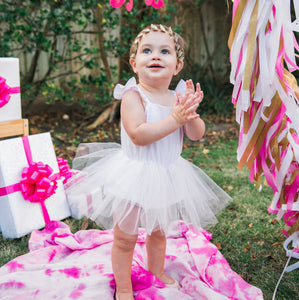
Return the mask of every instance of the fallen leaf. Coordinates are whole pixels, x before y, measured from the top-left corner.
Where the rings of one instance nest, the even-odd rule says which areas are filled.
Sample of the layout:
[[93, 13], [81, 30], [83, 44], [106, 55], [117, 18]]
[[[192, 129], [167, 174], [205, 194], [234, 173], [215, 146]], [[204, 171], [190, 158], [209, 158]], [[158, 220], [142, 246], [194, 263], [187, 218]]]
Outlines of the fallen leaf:
[[249, 228], [252, 228], [253, 224], [254, 223], [250, 223], [249, 226]]
[[86, 230], [88, 227], [88, 219], [86, 216], [82, 224], [81, 229], [82, 230]]
[[250, 244], [248, 244], [244, 247], [244, 251], [247, 252], [248, 252], [249, 248], [250, 248]]
[[277, 246], [280, 246], [282, 244], [280, 242], [276, 242], [271, 245], [275, 247]]
[[274, 225], [278, 223], [278, 220], [277, 219], [273, 219], [269, 222], [273, 225]]
[[270, 260], [273, 259], [274, 259], [270, 254], [266, 254], [262, 256]]
[[228, 207], [228, 210], [232, 212], [237, 212], [234, 207]]
[[227, 189], [229, 190], [227, 191], [229, 191], [233, 190], [233, 186], [229, 185]]
[[215, 244], [218, 250], [221, 250], [222, 248], [221, 244], [219, 243], [217, 243]]
[[221, 172], [221, 167], [215, 164], [209, 164], [209, 166], [210, 166], [216, 169], [216, 170], [220, 170]]
[[203, 153], [206, 154], [210, 152], [210, 150], [205, 148], [204, 150], [203, 148]]

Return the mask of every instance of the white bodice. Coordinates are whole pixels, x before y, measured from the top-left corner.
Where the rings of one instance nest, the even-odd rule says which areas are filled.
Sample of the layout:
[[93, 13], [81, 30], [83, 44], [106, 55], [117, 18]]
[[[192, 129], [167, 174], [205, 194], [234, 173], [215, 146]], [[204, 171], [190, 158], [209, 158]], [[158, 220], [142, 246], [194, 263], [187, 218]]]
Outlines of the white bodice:
[[[131, 159], [155, 163], [160, 166], [167, 167], [171, 165], [181, 154], [183, 142], [183, 128], [181, 128], [163, 138], [151, 144], [144, 146], [135, 145], [130, 138], [124, 128], [123, 124], [121, 124], [121, 143], [124, 153]], [[140, 89], [137, 85], [135, 78], [132, 78], [127, 82], [126, 86], [122, 86], [116, 87], [116, 91], [115, 95], [119, 97], [123, 96], [125, 92], [131, 89], [138, 91], [145, 104], [146, 123], [151, 123], [159, 121], [171, 115], [172, 111], [172, 106], [164, 106], [151, 102], [148, 98]]]

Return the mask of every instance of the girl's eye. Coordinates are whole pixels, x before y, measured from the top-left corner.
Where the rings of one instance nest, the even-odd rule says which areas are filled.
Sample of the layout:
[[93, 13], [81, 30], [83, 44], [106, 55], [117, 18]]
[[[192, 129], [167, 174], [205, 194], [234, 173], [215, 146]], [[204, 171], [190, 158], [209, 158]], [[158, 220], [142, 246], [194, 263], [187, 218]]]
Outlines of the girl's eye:
[[148, 54], [152, 53], [151, 52], [151, 51], [149, 48], [145, 48], [143, 51], [143, 53]]
[[163, 54], [169, 54], [169, 51], [166, 49], [164, 49], [160, 52]]

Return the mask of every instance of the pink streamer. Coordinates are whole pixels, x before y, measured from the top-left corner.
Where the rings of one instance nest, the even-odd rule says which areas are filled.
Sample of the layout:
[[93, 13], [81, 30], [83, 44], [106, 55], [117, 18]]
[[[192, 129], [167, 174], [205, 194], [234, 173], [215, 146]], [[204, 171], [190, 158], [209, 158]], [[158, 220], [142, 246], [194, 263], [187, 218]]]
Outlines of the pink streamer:
[[[292, 122], [288, 116], [286, 124], [280, 133], [278, 131], [286, 115], [286, 108], [283, 101], [281, 107], [269, 129], [262, 146], [254, 161], [250, 170], [250, 179], [253, 183], [258, 171], [262, 166], [263, 174], [267, 182], [273, 190], [275, 199], [281, 191], [278, 187], [278, 176], [284, 176], [287, 174], [280, 174], [270, 148], [270, 142], [279, 134], [283, 133], [285, 134], [290, 133], [289, 129], [293, 127]], [[280, 38], [282, 42], [275, 64], [275, 70], [280, 80], [286, 88], [286, 92], [294, 94], [293, 89], [285, 78], [284, 73], [285, 64], [287, 64], [290, 72], [299, 69], [295, 61], [286, 53], [283, 23], [280, 29]], [[288, 226], [293, 226], [298, 219], [299, 213], [292, 211], [295, 201], [299, 201], [296, 197], [299, 187], [299, 176], [297, 176], [292, 185], [286, 185], [285, 181], [282, 188], [286, 202], [286, 212], [284, 212], [284, 220]], [[244, 110], [239, 111], [241, 123], [240, 124], [238, 150], [245, 148], [248, 141], [243, 131]], [[269, 20], [269, 26], [266, 33], [262, 32], [259, 34], [271, 35], [273, 26], [278, 24], [274, 20], [278, 18], [276, 5], [272, 5], [272, 12], [274, 23], [270, 23], [271, 17]], [[283, 147], [278, 146], [278, 153], [280, 161], [283, 161], [286, 155], [290, 150], [291, 144], [289, 143]], [[237, 67], [234, 76], [239, 78], [245, 74], [240, 74], [240, 66], [243, 60], [243, 45], [238, 56]], [[235, 106], [240, 96], [240, 90], [239, 81], [235, 83], [232, 102]], [[252, 73], [251, 78], [250, 95], [252, 96], [253, 90], [254, 78], [259, 78], [259, 69], [255, 68]], [[269, 212], [276, 213], [281, 209], [281, 204], [278, 200], [275, 208], [268, 207]], [[298, 167], [298, 161], [296, 165], [292, 164], [287, 172], [290, 176]], [[292, 138], [298, 146], [299, 144], [298, 132], [292, 132]], [[235, 14], [240, 1], [234, 1], [233, 8], [233, 19], [235, 18]], [[259, 96], [262, 98], [260, 103], [254, 103], [254, 106], [258, 109], [260, 105], [265, 106], [263, 94]], [[253, 105], [249, 113], [249, 127], [253, 121]], [[293, 43], [294, 47], [298, 52], [299, 48], [295, 35], [293, 33]], [[259, 62], [257, 55], [256, 60], [257, 68]], [[255, 150], [256, 144], [251, 150]], [[260, 119], [260, 116], [255, 117]]]
[[282, 59], [284, 53], [284, 49], [283, 46], [279, 53], [277, 58], [276, 65], [276, 70], [279, 77], [283, 82], [283, 74], [284, 74], [283, 70]]
[[295, 211], [287, 211], [284, 215], [284, 220], [286, 224], [286, 225], [290, 226], [293, 226], [296, 222], [299, 216], [299, 213]]

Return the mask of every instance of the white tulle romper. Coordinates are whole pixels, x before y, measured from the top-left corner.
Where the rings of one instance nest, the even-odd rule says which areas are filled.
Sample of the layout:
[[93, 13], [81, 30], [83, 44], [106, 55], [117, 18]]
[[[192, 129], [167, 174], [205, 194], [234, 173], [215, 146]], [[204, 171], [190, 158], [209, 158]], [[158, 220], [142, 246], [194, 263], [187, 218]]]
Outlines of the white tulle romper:
[[[75, 179], [66, 190], [71, 209], [82, 213], [106, 228], [112, 228], [116, 223], [125, 233], [136, 234], [140, 225], [145, 228], [148, 234], [157, 230], [161, 230], [166, 233], [170, 223], [181, 219], [204, 228], [214, 225], [217, 221], [215, 215], [231, 201], [231, 197], [227, 194], [200, 169], [180, 156], [183, 143], [183, 127], [162, 139], [147, 146], [138, 146], [133, 143], [121, 123], [121, 145], [114, 143], [101, 143], [81, 144], [73, 163], [73, 167], [82, 170], [81, 179]], [[126, 91], [133, 89], [139, 92], [145, 104], [146, 122], [150, 123], [162, 120], [172, 113], [172, 107], [159, 105], [151, 102], [141, 91], [136, 83], [135, 78], [131, 78], [125, 86], [118, 84], [115, 88], [114, 95], [116, 99], [121, 99]], [[91, 198], [92, 205], [87, 211], [85, 204], [87, 195]], [[185, 84], [180, 81], [180, 92], [184, 93]]]

